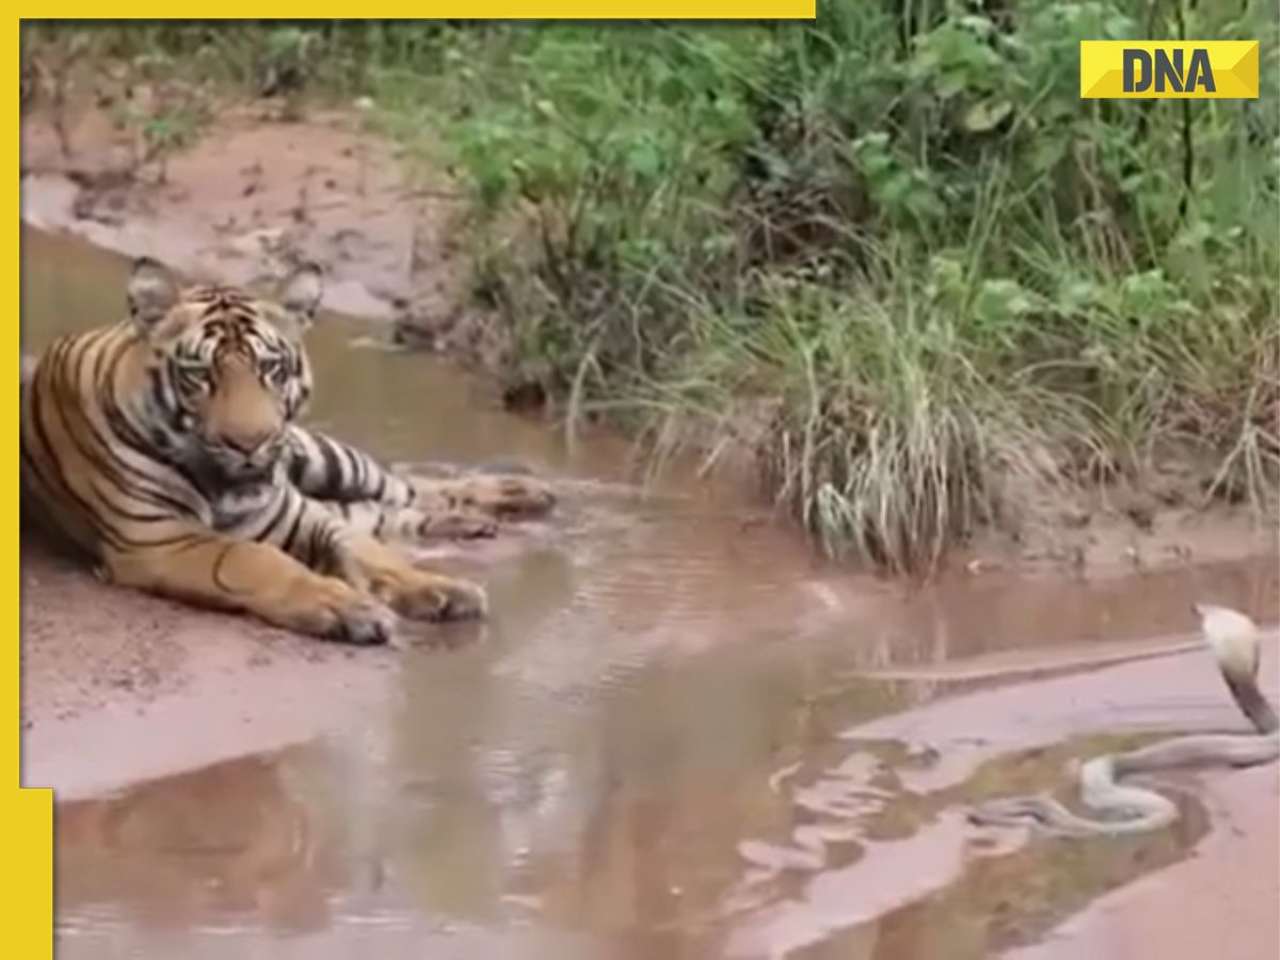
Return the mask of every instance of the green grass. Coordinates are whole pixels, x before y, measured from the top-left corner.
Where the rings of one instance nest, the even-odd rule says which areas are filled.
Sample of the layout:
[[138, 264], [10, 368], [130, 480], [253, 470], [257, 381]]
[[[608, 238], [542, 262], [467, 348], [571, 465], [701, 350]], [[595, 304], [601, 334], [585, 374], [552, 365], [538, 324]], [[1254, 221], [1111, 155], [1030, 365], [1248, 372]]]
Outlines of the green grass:
[[[1204, 500], [1248, 501], [1259, 518], [1274, 516], [1280, 471], [1280, 302], [1280, 124], [1277, 117], [1277, 24], [1267, 5], [1027, 0], [997, 3], [842, 0], [823, 5], [817, 23], [764, 25], [260, 24], [84, 28], [99, 53], [151, 66], [168, 58], [223, 84], [375, 98], [377, 129], [402, 141], [428, 166], [451, 168], [470, 196], [476, 296], [491, 307], [516, 346], [511, 380], [539, 380], [569, 419], [608, 415], [649, 443], [656, 461], [694, 446], [710, 463], [749, 457], [765, 486], [835, 554], [853, 552], [897, 569], [928, 569], [981, 522], [1005, 522], [1025, 502], [1120, 480], [1140, 487], [1172, 460], [1196, 466]], [[1260, 38], [1264, 96], [1257, 102], [1081, 102], [1076, 57], [1080, 38], [1171, 37]], [[25, 49], [38, 53], [52, 28], [40, 26]]]

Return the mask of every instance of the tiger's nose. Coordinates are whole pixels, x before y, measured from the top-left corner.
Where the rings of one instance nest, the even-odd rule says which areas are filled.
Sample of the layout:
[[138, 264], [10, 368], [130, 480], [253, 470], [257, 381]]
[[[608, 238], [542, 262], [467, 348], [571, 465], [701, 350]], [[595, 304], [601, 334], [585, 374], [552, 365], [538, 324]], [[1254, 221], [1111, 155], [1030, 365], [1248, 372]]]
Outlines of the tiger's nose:
[[224, 441], [229, 447], [246, 456], [250, 456], [258, 452], [275, 438], [276, 434], [274, 429], [263, 429], [224, 437]]

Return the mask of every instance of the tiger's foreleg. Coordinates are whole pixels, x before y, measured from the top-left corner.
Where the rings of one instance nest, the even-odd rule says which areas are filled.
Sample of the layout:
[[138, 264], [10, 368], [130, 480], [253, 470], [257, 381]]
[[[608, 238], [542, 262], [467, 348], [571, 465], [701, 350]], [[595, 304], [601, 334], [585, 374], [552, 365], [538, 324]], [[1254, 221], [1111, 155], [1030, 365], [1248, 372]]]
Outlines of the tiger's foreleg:
[[366, 644], [384, 643], [391, 637], [395, 615], [381, 602], [339, 578], [315, 572], [274, 545], [238, 540], [195, 527], [165, 538], [165, 543], [105, 553], [104, 571], [111, 582], [218, 609], [248, 612], [271, 624], [313, 636]]
[[[416, 566], [403, 554], [378, 540], [372, 533], [346, 524], [334, 514], [333, 505], [307, 498], [291, 488], [283, 493], [283, 502], [276, 510], [270, 536], [279, 536], [279, 531], [285, 530], [283, 547], [312, 569], [336, 575], [358, 589], [369, 592], [406, 617], [429, 620], [459, 619], [485, 615], [487, 603], [483, 588], [471, 582], [434, 573]], [[370, 504], [370, 511], [382, 509]]]
[[556, 498], [549, 484], [533, 476], [474, 472], [457, 477], [439, 478], [415, 477], [409, 481], [415, 493], [414, 505], [427, 514], [476, 513], [497, 518], [524, 518], [544, 515], [554, 507]]
[[343, 579], [364, 589], [387, 603], [402, 615], [413, 619], [433, 621], [467, 619], [484, 616], [487, 612], [487, 597], [482, 587], [472, 582], [435, 573], [416, 566], [396, 550], [368, 535], [352, 531], [346, 535], [335, 557], [336, 568]]
[[384, 541], [393, 540], [469, 539], [493, 537], [497, 530], [497, 522], [493, 517], [469, 511], [424, 512], [416, 508], [391, 506], [372, 501], [343, 501], [325, 500], [317, 501], [350, 528]]

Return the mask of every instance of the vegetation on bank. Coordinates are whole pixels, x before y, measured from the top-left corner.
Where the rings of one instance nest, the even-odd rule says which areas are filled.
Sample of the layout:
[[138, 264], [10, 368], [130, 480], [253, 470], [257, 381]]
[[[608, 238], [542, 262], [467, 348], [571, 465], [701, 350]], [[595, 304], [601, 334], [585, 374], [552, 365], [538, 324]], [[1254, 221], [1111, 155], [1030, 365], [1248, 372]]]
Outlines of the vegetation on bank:
[[[77, 49], [165, 73], [296, 99], [314, 93], [372, 97], [377, 124], [431, 164], [448, 166], [470, 193], [476, 298], [495, 309], [516, 343], [515, 378], [536, 379], [572, 418], [600, 412], [627, 425], [665, 454], [692, 443], [710, 460], [748, 451], [768, 487], [836, 554], [852, 550], [898, 570], [928, 568], [983, 520], [1016, 523], [1019, 511], [1074, 490], [1115, 481], [1154, 488], [1176, 468], [1195, 480], [1198, 496], [1250, 502], [1260, 517], [1274, 517], [1280, 474], [1280, 116], [1277, 112], [1279, 31], [1271, 5], [1114, 0], [1068, 3], [1045, 0], [824, 1], [816, 23], [717, 25], [366, 23], [151, 24], [123, 27], [32, 26], [25, 35], [24, 64]], [[1078, 40], [1149, 37], [1261, 39], [1261, 101], [1080, 101], [1078, 93]]]

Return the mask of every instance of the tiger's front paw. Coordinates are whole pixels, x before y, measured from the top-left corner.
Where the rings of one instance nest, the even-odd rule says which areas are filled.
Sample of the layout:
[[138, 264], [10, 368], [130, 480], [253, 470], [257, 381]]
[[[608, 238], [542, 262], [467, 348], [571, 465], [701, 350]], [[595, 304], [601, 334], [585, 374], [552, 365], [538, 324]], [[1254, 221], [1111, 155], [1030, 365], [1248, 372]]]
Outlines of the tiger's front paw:
[[399, 614], [411, 619], [439, 622], [484, 617], [487, 613], [487, 597], [483, 587], [471, 582], [432, 574], [411, 568], [386, 573], [375, 581], [373, 588]]
[[425, 514], [417, 527], [417, 537], [424, 539], [474, 539], [491, 538], [497, 535], [498, 524], [496, 518], [474, 511], [456, 510], [440, 514]]
[[363, 645], [385, 644], [391, 639], [396, 623], [395, 613], [376, 598], [360, 591], [339, 579], [328, 577], [318, 577], [310, 583], [309, 596], [300, 598], [304, 608], [293, 617], [286, 618], [286, 625], [323, 638]]
[[476, 473], [452, 480], [436, 481], [420, 481], [420, 487], [430, 500], [442, 496], [452, 509], [461, 512], [479, 512], [500, 518], [534, 517], [546, 514], [554, 507], [557, 498], [549, 484], [533, 476], [519, 475], [493, 475]]
[[452, 580], [440, 590], [445, 601], [438, 612], [437, 619], [449, 621], [453, 620], [478, 619], [486, 616], [488, 608], [487, 594], [480, 585], [464, 580]]
[[477, 477], [471, 482], [480, 482], [479, 505], [500, 517], [530, 517], [543, 515], [551, 511], [556, 502], [556, 496], [548, 483], [532, 476], [501, 476]]

